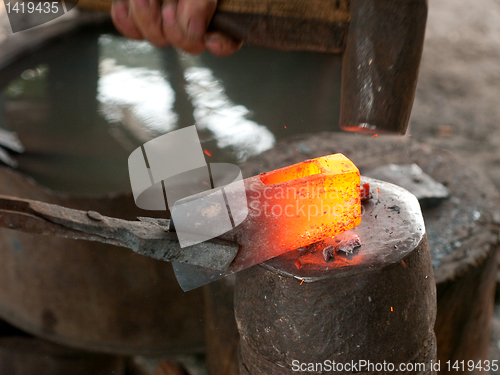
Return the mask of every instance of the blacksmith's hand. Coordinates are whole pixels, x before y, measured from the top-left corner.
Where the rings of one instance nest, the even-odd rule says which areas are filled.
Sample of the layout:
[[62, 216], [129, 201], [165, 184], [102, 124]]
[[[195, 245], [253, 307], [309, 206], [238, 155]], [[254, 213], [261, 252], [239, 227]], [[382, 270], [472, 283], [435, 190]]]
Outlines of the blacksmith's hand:
[[165, 47], [169, 45], [192, 54], [198, 54], [207, 49], [216, 56], [227, 56], [240, 49], [241, 43], [220, 33], [214, 32], [207, 32], [207, 28], [216, 8], [217, 0], [168, 0], [162, 4], [157, 0], [120, 0], [113, 3], [111, 14], [115, 27], [125, 36], [132, 39], [145, 39], [157, 47]]

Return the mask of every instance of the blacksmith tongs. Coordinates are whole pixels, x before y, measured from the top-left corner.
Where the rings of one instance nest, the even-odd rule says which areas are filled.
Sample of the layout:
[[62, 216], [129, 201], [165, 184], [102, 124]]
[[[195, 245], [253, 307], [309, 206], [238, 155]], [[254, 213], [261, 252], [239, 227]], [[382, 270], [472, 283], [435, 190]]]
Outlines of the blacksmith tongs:
[[135, 252], [158, 260], [191, 264], [222, 271], [226, 270], [237, 254], [239, 248], [238, 244], [217, 238], [184, 248], [180, 247], [175, 231], [170, 228], [170, 219], [141, 218], [137, 221], [129, 221], [105, 216], [93, 211], [84, 211], [66, 208], [56, 205], [30, 200], [0, 195], [0, 227], [12, 229], [30, 233], [93, 241], [120, 246], [131, 249]]

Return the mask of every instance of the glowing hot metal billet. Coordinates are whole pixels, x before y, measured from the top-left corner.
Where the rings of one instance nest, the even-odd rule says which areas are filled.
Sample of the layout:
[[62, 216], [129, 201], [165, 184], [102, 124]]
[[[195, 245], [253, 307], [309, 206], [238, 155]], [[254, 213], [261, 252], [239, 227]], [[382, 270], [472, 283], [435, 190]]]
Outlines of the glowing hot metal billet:
[[335, 154], [307, 161], [249, 178], [244, 180], [249, 210], [248, 217], [239, 227], [217, 238], [238, 243], [240, 247], [238, 254], [227, 270], [223, 272], [210, 270], [185, 264], [175, 263], [174, 268], [179, 283], [183, 290], [187, 291], [260, 263], [290, 251], [334, 236], [359, 225], [361, 221], [360, 186], [360, 175], [355, 165], [343, 155]]

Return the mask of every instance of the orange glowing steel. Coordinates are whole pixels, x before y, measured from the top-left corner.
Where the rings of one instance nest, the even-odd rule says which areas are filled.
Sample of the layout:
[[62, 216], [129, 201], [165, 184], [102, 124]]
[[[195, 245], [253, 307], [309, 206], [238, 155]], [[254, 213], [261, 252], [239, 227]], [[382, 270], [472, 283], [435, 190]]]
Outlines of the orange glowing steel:
[[268, 208], [265, 221], [272, 225], [274, 240], [279, 242], [281, 246], [292, 249], [310, 244], [335, 235], [359, 225], [361, 221], [361, 209], [359, 192], [360, 186], [360, 177], [359, 172], [355, 165], [342, 154], [336, 154], [307, 161], [257, 176], [264, 185], [263, 193], [259, 200], [259, 206]]
[[342, 154], [335, 154], [307, 161], [246, 179], [245, 184], [249, 210], [248, 218], [241, 224], [238, 236], [240, 245], [252, 250], [239, 252], [230, 268], [234, 271], [246, 268], [252, 264], [257, 264], [284, 253], [334, 236], [359, 225], [361, 221], [360, 182], [360, 174], [355, 165]]

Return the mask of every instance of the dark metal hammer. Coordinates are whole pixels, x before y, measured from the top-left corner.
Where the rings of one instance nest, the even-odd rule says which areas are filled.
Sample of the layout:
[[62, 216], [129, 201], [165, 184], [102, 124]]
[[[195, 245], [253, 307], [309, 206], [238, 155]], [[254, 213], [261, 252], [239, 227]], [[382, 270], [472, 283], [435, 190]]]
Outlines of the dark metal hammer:
[[427, 14], [427, 0], [351, 0], [351, 19], [345, 52], [343, 57], [340, 125], [343, 130], [359, 132], [378, 133], [394, 133], [405, 134], [407, 129], [414, 98], [423, 46]]

